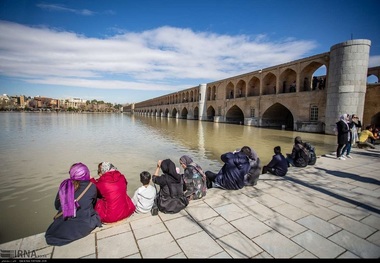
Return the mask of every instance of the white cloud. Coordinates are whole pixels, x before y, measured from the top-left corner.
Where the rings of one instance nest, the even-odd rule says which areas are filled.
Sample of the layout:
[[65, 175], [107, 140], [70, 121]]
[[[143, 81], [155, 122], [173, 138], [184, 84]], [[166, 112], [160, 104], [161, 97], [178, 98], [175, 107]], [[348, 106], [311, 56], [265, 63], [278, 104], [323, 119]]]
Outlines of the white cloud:
[[369, 59], [369, 67], [376, 67], [380, 66], [380, 55], [376, 55], [378, 56], [371, 56]]
[[47, 4], [39, 3], [41, 4], [37, 4], [36, 6], [42, 9], [45, 9], [50, 11], [69, 12], [81, 15], [88, 16], [95, 14], [96, 13], [90, 10], [86, 9], [84, 9], [80, 10], [68, 8], [63, 5], [55, 4]]
[[0, 75], [20, 79], [27, 82], [40, 84], [109, 89], [171, 90], [176, 90], [192, 87], [198, 84], [217, 80], [275, 65], [295, 60], [309, 55], [316, 45], [313, 41], [309, 41], [290, 39], [277, 42], [270, 42], [263, 34], [254, 38], [244, 35], [233, 36], [216, 34], [208, 32], [195, 32], [189, 29], [169, 27], [163, 27], [142, 32], [127, 32], [103, 39], [92, 38], [60, 30], [41, 27], [31, 27], [4, 21], [0, 21]]

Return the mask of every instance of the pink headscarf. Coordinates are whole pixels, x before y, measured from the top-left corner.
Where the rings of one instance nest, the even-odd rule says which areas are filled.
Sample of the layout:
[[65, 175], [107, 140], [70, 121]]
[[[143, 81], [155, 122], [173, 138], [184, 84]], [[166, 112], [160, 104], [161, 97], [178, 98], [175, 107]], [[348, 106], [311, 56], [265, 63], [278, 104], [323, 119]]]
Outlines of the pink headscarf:
[[59, 196], [64, 219], [68, 217], [76, 217], [76, 209], [80, 206], [78, 202], [74, 199], [74, 186], [73, 181], [76, 180], [86, 181], [90, 180], [90, 172], [87, 166], [82, 163], [76, 163], [71, 166], [69, 174], [70, 174], [70, 179], [66, 179], [60, 184], [59, 191]]

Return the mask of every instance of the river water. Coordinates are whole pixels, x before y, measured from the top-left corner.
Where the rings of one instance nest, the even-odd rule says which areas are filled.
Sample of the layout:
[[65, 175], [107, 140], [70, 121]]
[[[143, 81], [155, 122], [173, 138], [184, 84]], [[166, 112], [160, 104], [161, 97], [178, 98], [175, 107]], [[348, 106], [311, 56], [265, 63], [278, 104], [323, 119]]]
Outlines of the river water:
[[220, 155], [246, 145], [254, 149], [264, 164], [269, 162], [273, 154], [273, 148], [280, 144], [284, 155], [291, 151], [295, 136], [301, 136], [304, 141], [308, 141], [315, 145], [317, 155], [335, 151], [336, 147], [336, 136], [259, 128], [248, 126], [190, 120], [134, 115], [123, 113], [111, 114], [57, 113], [20, 113], [8, 112], [0, 114], [0, 158], [2, 166], [0, 173], [0, 244], [46, 231], [56, 213], [54, 206], [54, 200], [60, 183], [69, 177], [69, 167], [76, 162], [82, 162], [88, 166], [93, 176], [97, 176], [97, 164], [102, 161], [110, 161], [124, 174], [128, 182], [128, 193], [131, 197], [135, 190], [140, 186], [139, 173], [144, 170], [154, 173], [157, 160], [170, 158], [180, 167], [178, 161], [181, 155], [187, 154], [205, 170], [218, 171], [221, 167]]

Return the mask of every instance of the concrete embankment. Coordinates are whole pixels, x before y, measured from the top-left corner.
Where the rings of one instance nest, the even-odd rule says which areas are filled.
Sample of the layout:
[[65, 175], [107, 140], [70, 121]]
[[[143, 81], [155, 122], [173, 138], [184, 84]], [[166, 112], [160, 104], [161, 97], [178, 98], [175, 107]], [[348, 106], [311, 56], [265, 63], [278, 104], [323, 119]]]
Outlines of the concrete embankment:
[[136, 214], [125, 220], [98, 228], [86, 237], [61, 247], [50, 246], [46, 244], [43, 233], [9, 242], [0, 245], [1, 259], [12, 258], [37, 258], [41, 259], [62, 258], [380, 258], [380, 149], [368, 150], [353, 148], [352, 153], [353, 159], [339, 160], [332, 156], [326, 155], [318, 158], [316, 165], [303, 168], [290, 168], [286, 177], [277, 177], [269, 174], [261, 175], [258, 184], [253, 187], [248, 187], [235, 191], [228, 191], [217, 189], [210, 189], [204, 199], [192, 201], [186, 209], [177, 214], [169, 215], [161, 213], [157, 216]]

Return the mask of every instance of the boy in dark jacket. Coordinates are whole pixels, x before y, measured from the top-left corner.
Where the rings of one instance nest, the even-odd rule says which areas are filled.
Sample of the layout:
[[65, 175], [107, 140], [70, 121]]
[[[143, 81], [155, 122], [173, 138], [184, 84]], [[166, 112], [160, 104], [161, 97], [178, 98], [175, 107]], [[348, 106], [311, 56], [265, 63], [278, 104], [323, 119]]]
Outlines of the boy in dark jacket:
[[280, 146], [276, 146], [275, 148], [274, 146], [274, 151], [275, 155], [273, 155], [272, 159], [267, 165], [263, 167], [262, 172], [264, 174], [268, 172], [275, 175], [280, 176], [285, 176], [288, 170], [288, 163], [284, 156], [282, 155]]

